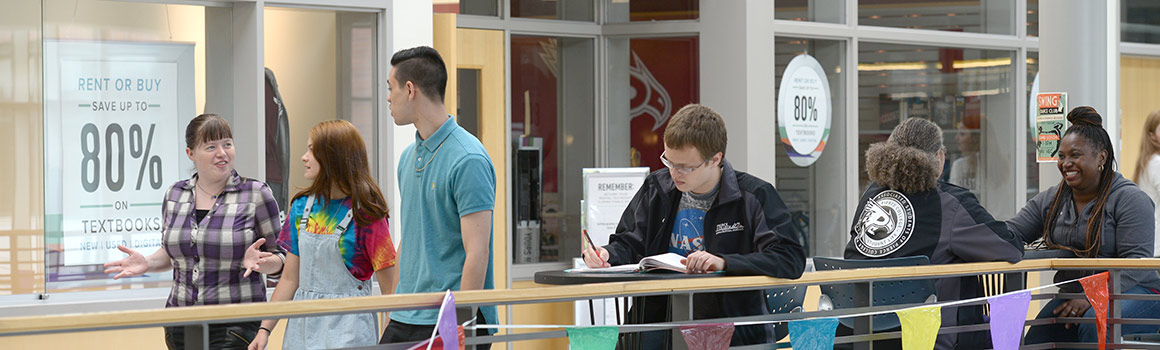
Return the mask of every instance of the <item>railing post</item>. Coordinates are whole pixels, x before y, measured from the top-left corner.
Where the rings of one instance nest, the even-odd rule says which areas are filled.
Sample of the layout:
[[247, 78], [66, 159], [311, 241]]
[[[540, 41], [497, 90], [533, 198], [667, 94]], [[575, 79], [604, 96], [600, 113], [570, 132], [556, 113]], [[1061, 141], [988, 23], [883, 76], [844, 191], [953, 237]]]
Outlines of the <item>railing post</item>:
[[[1119, 296], [1121, 292], [1120, 275], [1121, 271], [1118, 269], [1110, 270], [1108, 283], [1111, 290], [1111, 294], [1109, 297], [1109, 307], [1108, 314], [1109, 318], [1119, 320], [1121, 317], [1121, 307], [1119, 306], [1120, 300]], [[1112, 326], [1112, 344], [1119, 344], [1123, 342], [1122, 335], [1122, 324], [1119, 322], [1115, 322]]]
[[184, 333], [185, 349], [198, 349], [209, 350], [208, 329], [208, 323], [201, 323], [194, 325], [188, 325], [184, 326]]
[[[672, 316], [672, 321], [687, 321], [693, 319], [693, 293], [683, 293], [681, 294], [675, 294], [671, 296], [672, 304], [671, 314]], [[682, 334], [678, 328], [671, 331], [671, 339], [672, 349], [677, 350], [687, 350], [687, 345]]]

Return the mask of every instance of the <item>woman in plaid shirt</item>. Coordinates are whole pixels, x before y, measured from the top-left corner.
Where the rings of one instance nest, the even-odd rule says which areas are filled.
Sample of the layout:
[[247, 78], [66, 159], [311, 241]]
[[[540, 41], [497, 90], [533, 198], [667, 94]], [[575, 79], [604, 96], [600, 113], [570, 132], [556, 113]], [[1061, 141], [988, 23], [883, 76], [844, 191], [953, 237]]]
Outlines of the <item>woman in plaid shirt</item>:
[[[168, 191], [163, 204], [163, 247], [148, 256], [123, 246], [117, 247], [130, 256], [121, 260], [105, 264], [106, 273], [116, 273], [114, 279], [173, 270], [173, 286], [166, 307], [257, 302], [266, 301], [266, 291], [263, 274], [280, 274], [285, 259], [283, 251], [275, 243], [279, 225], [279, 208], [268, 186], [260, 181], [240, 177], [233, 168], [234, 152], [231, 127], [223, 118], [213, 114], [203, 114], [193, 119], [186, 128], [187, 153], [198, 171], [189, 179], [177, 182]], [[245, 349], [258, 332], [259, 321], [209, 325], [209, 347], [216, 349]], [[165, 327], [165, 340], [169, 349], [184, 349], [183, 327]]]

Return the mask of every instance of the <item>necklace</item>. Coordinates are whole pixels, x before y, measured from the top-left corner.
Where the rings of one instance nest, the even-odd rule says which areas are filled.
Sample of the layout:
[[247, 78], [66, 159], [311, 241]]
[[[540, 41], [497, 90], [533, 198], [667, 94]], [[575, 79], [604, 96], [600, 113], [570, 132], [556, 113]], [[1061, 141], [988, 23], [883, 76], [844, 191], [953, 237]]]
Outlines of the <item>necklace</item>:
[[200, 183], [196, 183], [194, 187], [200, 190], [205, 194], [211, 196], [211, 199], [216, 199], [221, 195], [221, 191], [219, 191], [216, 195], [211, 193], [203, 188]]
[[[441, 148], [447, 139], [447, 138], [444, 138], [440, 143], [435, 150], [428, 158], [428, 159], [425, 164], [421, 167], [415, 169], [416, 173], [422, 171], [430, 164]], [[447, 137], [449, 138], [450, 136]]]

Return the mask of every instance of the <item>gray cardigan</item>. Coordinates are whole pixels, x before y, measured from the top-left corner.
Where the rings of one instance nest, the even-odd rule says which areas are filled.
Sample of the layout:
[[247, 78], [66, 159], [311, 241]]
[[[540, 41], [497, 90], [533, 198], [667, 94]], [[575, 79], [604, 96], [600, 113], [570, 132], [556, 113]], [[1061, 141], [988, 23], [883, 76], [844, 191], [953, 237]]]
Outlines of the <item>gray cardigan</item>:
[[[1155, 238], [1153, 215], [1154, 204], [1148, 196], [1133, 183], [1115, 172], [1115, 177], [1105, 206], [1100, 248], [1097, 258], [1152, 258]], [[1056, 243], [1080, 249], [1085, 247], [1086, 229], [1095, 201], [1088, 203], [1077, 218], [1071, 196], [1066, 196], [1062, 199], [1061, 212], [1057, 215], [1052, 237]], [[1025, 242], [1032, 242], [1042, 237], [1044, 216], [1058, 190], [1057, 185], [1037, 195], [1013, 218], [1007, 222], [1008, 228]], [[1155, 270], [1129, 270], [1122, 273], [1121, 290], [1125, 291], [1136, 286], [1160, 290], [1160, 277]], [[1089, 271], [1082, 274], [1061, 272], [1056, 274], [1057, 282], [1084, 276], [1093, 273]], [[1072, 284], [1060, 289], [1073, 293], [1082, 289], [1078, 284]]]

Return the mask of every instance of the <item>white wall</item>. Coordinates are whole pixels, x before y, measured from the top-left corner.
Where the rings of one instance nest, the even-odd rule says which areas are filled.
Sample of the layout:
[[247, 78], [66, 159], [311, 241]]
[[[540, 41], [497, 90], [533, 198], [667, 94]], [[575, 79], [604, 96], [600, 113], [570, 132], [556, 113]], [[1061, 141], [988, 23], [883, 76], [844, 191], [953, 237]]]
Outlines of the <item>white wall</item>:
[[[431, 0], [393, 0], [389, 6], [386, 31], [387, 41], [384, 60], [388, 63], [392, 54], [400, 50], [417, 46], [433, 46], [433, 20]], [[395, 178], [397, 166], [400, 162], [402, 151], [410, 144], [414, 142], [416, 129], [412, 126], [396, 126], [384, 103], [380, 135], [386, 135], [391, 139], [380, 142], [381, 147], [389, 147], [385, 149], [380, 149], [378, 154], [390, 154], [389, 161], [380, 161], [380, 178], [384, 194], [390, 197], [392, 212], [397, 213], [401, 210], [399, 189]], [[399, 243], [399, 235], [404, 229], [405, 223], [397, 216], [391, 216], [391, 234], [394, 241]], [[382, 94], [388, 93], [386, 87], [389, 69], [382, 73]]]

